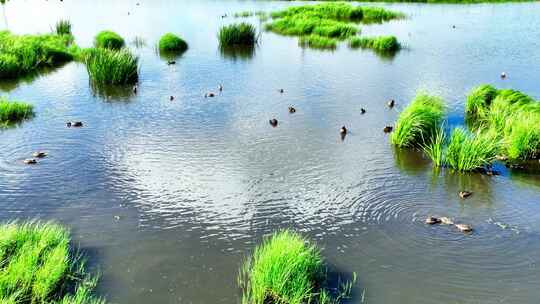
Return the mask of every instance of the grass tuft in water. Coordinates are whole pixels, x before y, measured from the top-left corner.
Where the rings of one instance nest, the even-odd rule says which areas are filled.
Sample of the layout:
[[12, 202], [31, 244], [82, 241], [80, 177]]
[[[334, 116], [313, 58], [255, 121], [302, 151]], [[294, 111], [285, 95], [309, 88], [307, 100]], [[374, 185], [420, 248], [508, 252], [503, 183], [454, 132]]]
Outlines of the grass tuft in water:
[[58, 35], [70, 35], [72, 34], [71, 30], [72, 26], [70, 21], [68, 20], [59, 20], [55, 25], [55, 33]]
[[[275, 234], [256, 248], [252, 256], [244, 263], [239, 276], [239, 282], [243, 290], [243, 298], [242, 303], [247, 304], [284, 303], [293, 304], [314, 303], [312, 304], [337, 303], [339, 299], [332, 296], [331, 292], [324, 288], [326, 277], [326, 267], [324, 261], [315, 245], [311, 244], [303, 237], [295, 233], [286, 230]], [[348, 293], [353, 283], [348, 283], [342, 290]]]
[[71, 250], [69, 245], [70, 241], [69, 231], [54, 223], [41, 223], [37, 222], [19, 223], [0, 224], [0, 303], [33, 304], [105, 304], [104, 300], [93, 297], [91, 292], [95, 287], [97, 279], [85, 272], [84, 261]]
[[417, 95], [413, 101], [400, 113], [393, 133], [391, 137], [391, 142], [400, 147], [418, 147], [429, 144], [433, 136], [440, 128], [445, 110], [444, 104], [441, 98], [421, 93]]
[[53, 67], [74, 59], [79, 48], [72, 44], [74, 38], [70, 35], [45, 34], [39, 35], [14, 35], [7, 31], [0, 31], [0, 78], [16, 78], [36, 71], [37, 69], [45, 67]]
[[319, 49], [327, 49], [332, 50], [337, 48], [337, 42], [339, 42], [335, 39], [313, 34], [314, 35], [304, 36], [300, 37], [299, 41], [299, 45], [303, 47], [307, 47]]
[[422, 149], [427, 156], [430, 157], [435, 167], [443, 167], [445, 164], [445, 146], [446, 136], [443, 127], [440, 127], [433, 135], [431, 140], [423, 141], [427, 143], [422, 144]]
[[378, 37], [354, 37], [349, 40], [349, 46], [352, 48], [361, 48], [365, 49], [367, 48], [372, 49], [377, 52], [386, 53], [392, 53], [397, 51], [402, 47], [395, 36], [380, 36]]
[[176, 35], [172, 33], [166, 33], [160, 38], [159, 43], [159, 48], [160, 52], [183, 52], [187, 50], [188, 49], [188, 45], [183, 39]]
[[100, 48], [106, 48], [116, 50], [118, 50], [124, 47], [125, 43], [124, 39], [121, 36], [114, 32], [110, 31], [102, 31], [96, 35], [94, 42], [95, 47]]
[[126, 49], [117, 51], [101, 48], [85, 49], [85, 61], [90, 78], [95, 84], [108, 84], [115, 85], [136, 83], [138, 79], [138, 58]]
[[23, 102], [11, 101], [4, 97], [0, 97], [0, 127], [5, 127], [13, 125], [27, 119], [34, 117], [33, 106], [31, 105]]
[[242, 45], [253, 45], [257, 42], [256, 31], [255, 27], [248, 23], [238, 23], [225, 26], [221, 27], [218, 34], [218, 39], [221, 47], [226, 47]]
[[472, 134], [462, 128], [455, 128], [452, 132], [445, 155], [445, 161], [447, 166], [459, 171], [470, 171], [490, 165], [495, 158], [499, 150], [499, 142], [496, 137], [496, 135], [490, 132], [479, 132]]

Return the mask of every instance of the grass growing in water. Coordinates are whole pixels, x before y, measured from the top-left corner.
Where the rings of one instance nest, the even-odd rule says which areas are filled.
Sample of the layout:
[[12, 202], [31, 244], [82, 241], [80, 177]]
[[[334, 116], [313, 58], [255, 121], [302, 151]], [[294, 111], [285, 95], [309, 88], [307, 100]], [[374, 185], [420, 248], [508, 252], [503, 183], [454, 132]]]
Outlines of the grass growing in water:
[[135, 56], [127, 50], [116, 51], [102, 48], [95, 48], [86, 50], [85, 51], [85, 62], [90, 78], [94, 83], [101, 84], [110, 84], [114, 85], [123, 84], [132, 84], [137, 82], [138, 78], [138, 57]]
[[11, 223], [0, 225], [0, 263], [2, 267], [0, 273], [0, 303], [27, 304], [105, 304], [103, 300], [94, 297], [90, 294], [96, 283], [96, 278], [89, 276], [84, 269], [84, 262], [69, 248], [70, 238], [68, 231], [56, 224], [32, 222], [23, 224]]
[[242, 45], [253, 45], [257, 42], [256, 34], [256, 30], [254, 26], [248, 23], [240, 23], [236, 24], [233, 24], [226, 26], [221, 27], [218, 34], [218, 39], [221, 47], [226, 47]]
[[349, 46], [352, 48], [369, 48], [374, 50], [378, 52], [386, 53], [390, 53], [398, 51], [402, 47], [395, 36], [380, 36], [378, 37], [354, 37], [349, 40]]
[[[242, 303], [247, 304], [284, 303], [293, 304], [314, 303], [312, 304], [335, 303], [340, 299], [333, 298], [330, 292], [324, 288], [326, 273], [326, 269], [324, 261], [315, 245], [311, 244], [298, 234], [288, 231], [283, 231], [275, 234], [261, 245], [256, 248], [251, 258], [246, 261], [241, 270], [239, 282], [243, 289], [243, 298]], [[345, 287], [345, 291], [350, 292], [351, 283]]]
[[499, 145], [495, 135], [487, 132], [479, 132], [472, 134], [461, 128], [455, 128], [451, 134], [449, 143], [445, 155], [445, 161], [446, 165], [459, 171], [470, 171], [481, 168], [492, 163], [496, 156], [499, 148]]
[[55, 25], [55, 33], [58, 35], [70, 35], [72, 34], [71, 30], [72, 26], [70, 21], [68, 20], [59, 20]]
[[159, 41], [159, 50], [162, 52], [183, 52], [188, 49], [188, 45], [183, 39], [176, 35], [172, 33], [167, 33], [161, 37]]
[[308, 47], [320, 49], [336, 49], [337, 47], [337, 40], [332, 38], [325, 37], [313, 34], [314, 35], [304, 36], [300, 37], [299, 41], [299, 45], [303, 47]]
[[122, 48], [125, 44], [124, 40], [121, 36], [114, 32], [110, 31], [102, 31], [96, 35], [94, 43], [95, 47], [101, 48], [105, 48], [117, 50]]
[[2, 31], [0, 34], [0, 78], [15, 78], [33, 72], [42, 67], [53, 67], [65, 62], [73, 60], [77, 56], [78, 49], [73, 43], [73, 37], [70, 35], [45, 34], [41, 35], [14, 35], [7, 31]]
[[4, 127], [15, 124], [23, 120], [31, 118], [34, 114], [32, 105], [26, 103], [14, 101], [9, 101], [4, 97], [0, 97], [0, 127]]
[[428, 144], [432, 137], [440, 128], [444, 112], [444, 104], [442, 99], [422, 93], [416, 96], [414, 100], [400, 113], [393, 133], [391, 137], [391, 142], [400, 147], [417, 147]]
[[446, 136], [443, 128], [441, 126], [435, 133], [431, 139], [426, 143], [421, 146], [425, 154], [429, 156], [433, 162], [436, 167], [443, 167], [445, 164], [445, 146]]

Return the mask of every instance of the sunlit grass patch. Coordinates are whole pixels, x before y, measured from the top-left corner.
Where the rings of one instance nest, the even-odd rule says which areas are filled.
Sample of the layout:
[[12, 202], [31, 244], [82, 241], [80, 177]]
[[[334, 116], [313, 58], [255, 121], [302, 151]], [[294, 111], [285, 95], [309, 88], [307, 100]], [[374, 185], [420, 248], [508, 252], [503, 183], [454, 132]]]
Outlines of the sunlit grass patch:
[[160, 38], [159, 43], [159, 50], [162, 52], [183, 52], [188, 49], [188, 45], [183, 39], [176, 35], [172, 33], [166, 33]]
[[327, 49], [332, 50], [337, 48], [337, 40], [333, 38], [330, 38], [313, 34], [314, 35], [304, 36], [300, 37], [299, 41], [299, 45], [303, 47], [307, 47], [319, 49]]
[[71, 30], [72, 26], [70, 21], [68, 20], [59, 20], [55, 25], [55, 33], [58, 35], [70, 35], [72, 34]]
[[470, 171], [481, 168], [491, 164], [495, 158], [499, 150], [499, 142], [495, 134], [488, 132], [484, 132], [470, 133], [462, 128], [455, 128], [452, 132], [445, 155], [445, 164], [449, 167], [459, 171]]
[[137, 82], [138, 78], [138, 58], [126, 49], [118, 51], [101, 48], [85, 49], [85, 63], [91, 80], [96, 83], [101, 84], [132, 84]]
[[4, 97], [0, 97], [0, 127], [4, 127], [9, 126], [30, 118], [34, 116], [33, 105], [29, 104], [23, 102], [11, 101]]
[[368, 48], [378, 52], [387, 53], [396, 52], [402, 47], [395, 36], [380, 36], [378, 37], [354, 37], [349, 40], [349, 46], [352, 48]]
[[243, 298], [242, 303], [249, 304], [281, 303], [296, 304], [311, 303], [315, 304], [338, 303], [340, 296], [347, 296], [354, 282], [346, 283], [337, 298], [326, 287], [326, 265], [317, 247], [298, 234], [288, 231], [282, 231], [265, 240], [261, 245], [257, 247], [251, 257], [244, 263], [239, 276], [239, 282], [243, 290]]
[[118, 34], [114, 32], [106, 30], [107, 31], [102, 31], [96, 35], [94, 42], [95, 47], [100, 48], [105, 48], [117, 50], [123, 48], [125, 44], [125, 42], [123, 38]]
[[238, 23], [221, 27], [218, 33], [218, 39], [221, 47], [226, 47], [242, 45], [253, 45], [257, 42], [256, 31], [255, 27], [248, 23]]
[[70, 239], [69, 232], [59, 225], [52, 223], [41, 223], [37, 222], [21, 223], [13, 223], [0, 225], [0, 297], [1, 303], [31, 304], [77, 304], [105, 304], [104, 300], [96, 298], [90, 293], [96, 284], [97, 279], [85, 272], [84, 263], [80, 258], [70, 247]]
[[440, 128], [442, 122], [445, 107], [443, 102], [440, 98], [421, 93], [417, 95], [413, 101], [401, 112], [396, 123], [394, 132], [392, 133], [391, 142], [400, 147], [417, 147], [428, 144], [432, 137]]

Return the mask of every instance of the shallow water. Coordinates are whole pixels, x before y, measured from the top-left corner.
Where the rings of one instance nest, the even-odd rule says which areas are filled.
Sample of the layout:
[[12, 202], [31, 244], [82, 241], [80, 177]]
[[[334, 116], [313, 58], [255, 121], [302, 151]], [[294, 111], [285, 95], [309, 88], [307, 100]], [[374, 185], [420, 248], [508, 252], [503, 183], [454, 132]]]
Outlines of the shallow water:
[[[239, 264], [261, 238], [281, 228], [295, 228], [319, 244], [333, 269], [345, 277], [356, 271], [359, 280], [350, 303], [536, 303], [540, 297], [538, 267], [540, 260], [540, 178], [538, 171], [512, 172], [497, 164], [500, 176], [438, 172], [418, 153], [393, 149], [381, 128], [395, 121], [398, 111], [386, 108], [385, 101], [394, 97], [400, 110], [420, 89], [443, 96], [449, 107], [449, 125], [462, 124], [465, 93], [482, 82], [520, 90], [540, 99], [540, 3], [455, 5], [381, 4], [407, 13], [410, 18], [381, 25], [362, 26], [363, 34], [395, 34], [407, 47], [393, 58], [380, 58], [370, 51], [350, 50], [342, 45], [335, 53], [298, 48], [296, 39], [263, 32], [260, 44], [251, 56], [232, 58], [218, 52], [216, 33], [220, 25], [235, 20], [219, 16], [245, 10], [273, 10], [300, 2], [202, 1], [26, 1], [10, 1], [5, 7], [4, 26], [16, 33], [46, 32], [60, 17], [71, 19], [78, 45], [91, 46], [93, 35], [103, 29], [113, 29], [131, 41], [138, 35], [148, 41], [145, 48], [133, 48], [141, 57], [139, 93], [134, 97], [129, 90], [102, 93], [91, 89], [84, 65], [73, 63], [24, 81], [0, 83], [1, 93], [35, 104], [37, 117], [17, 128], [0, 132], [0, 220], [37, 218], [58, 220], [72, 229], [75, 241], [90, 257], [91, 265], [103, 272], [98, 292], [114, 303], [239, 303], [236, 279]], [[172, 67], [157, 56], [153, 47], [161, 34], [171, 31], [183, 35], [191, 47]], [[476, 232], [467, 236], [445, 226], [427, 227], [422, 223], [427, 214], [445, 215], [474, 226]], [[46, 150], [50, 155], [33, 168], [20, 163], [35, 150]], [[214, 99], [203, 99], [204, 92], [216, 89], [221, 82], [226, 89]], [[84, 129], [64, 128], [66, 120], [84, 120]], [[462, 202], [456, 193], [466, 188], [475, 194]], [[345, 124], [351, 132], [342, 142], [339, 137], [339, 128]], [[276, 129], [269, 126], [268, 119], [276, 116], [280, 123]], [[298, 108], [294, 115], [287, 112], [289, 104]], [[505, 81], [497, 77], [503, 70], [509, 75]]]

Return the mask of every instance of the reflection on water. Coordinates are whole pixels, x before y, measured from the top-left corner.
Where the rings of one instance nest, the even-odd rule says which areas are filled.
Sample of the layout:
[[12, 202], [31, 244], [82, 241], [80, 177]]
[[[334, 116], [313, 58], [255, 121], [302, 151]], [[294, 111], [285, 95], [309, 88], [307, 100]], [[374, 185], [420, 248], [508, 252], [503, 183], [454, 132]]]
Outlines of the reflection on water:
[[[220, 51], [216, 33], [226, 22], [220, 15], [238, 11], [270, 11], [299, 3], [264, 1], [196, 1], [186, 0], [126, 1], [10, 1], [5, 6], [11, 29], [16, 33], [45, 32], [61, 17], [70, 17], [78, 45], [89, 47], [98, 31], [111, 28], [125, 37], [145, 37], [147, 47], [131, 48], [140, 58], [140, 76], [137, 95], [128, 87], [91, 87], [85, 65], [74, 63], [10, 88], [10, 98], [34, 103], [37, 117], [16, 128], [0, 132], [0, 220], [32, 218], [55, 219], [72, 228], [75, 243], [90, 254], [90, 264], [103, 272], [98, 291], [114, 303], [240, 303], [236, 279], [242, 260], [264, 236], [283, 228], [296, 229], [318, 244], [334, 269], [341, 274], [357, 273], [359, 279], [351, 303], [432, 303], [536, 303], [539, 297], [540, 205], [537, 171], [522, 172], [496, 166], [502, 175], [460, 174], [443, 169], [436, 171], [420, 151], [394, 149], [382, 128], [395, 122], [398, 112], [385, 107], [391, 97], [401, 109], [420, 89], [443, 97], [449, 106], [451, 126], [462, 123], [465, 93], [482, 82], [517, 89], [539, 98], [540, 55], [537, 38], [540, 34], [540, 3], [461, 5], [381, 4], [406, 13], [411, 18], [388, 23], [362, 26], [362, 35], [394, 34], [409, 48], [387, 62], [372, 52], [339, 47], [334, 53], [299, 48], [297, 39], [263, 32], [259, 47], [228, 56]], [[191, 46], [173, 65], [167, 65], [154, 49], [160, 36], [167, 32], [179, 33]], [[467, 236], [447, 225], [425, 226], [426, 215], [446, 216], [473, 226], [474, 232]], [[39, 149], [49, 154], [33, 168], [20, 162]], [[84, 128], [65, 128], [65, 121], [83, 120]], [[216, 92], [220, 83], [225, 89], [214, 98], [203, 98], [206, 91]], [[459, 199], [458, 192], [465, 189], [475, 193], [466, 200]], [[349, 131], [342, 142], [339, 129], [345, 125]], [[277, 129], [268, 124], [269, 118], [279, 119]], [[498, 77], [503, 69], [511, 76], [503, 81]], [[296, 114], [288, 113], [288, 106], [295, 106]]]
[[115, 101], [129, 101], [135, 94], [133, 85], [116, 85], [100, 84], [89, 81], [89, 86], [91, 89], [94, 96], [98, 96], [108, 101], [114, 102]]
[[219, 48], [221, 56], [226, 59], [230, 59], [234, 61], [239, 60], [247, 60], [252, 59], [255, 55], [256, 50], [257, 46], [255, 45], [249, 45], [243, 46], [240, 45], [236, 46], [220, 46]]

